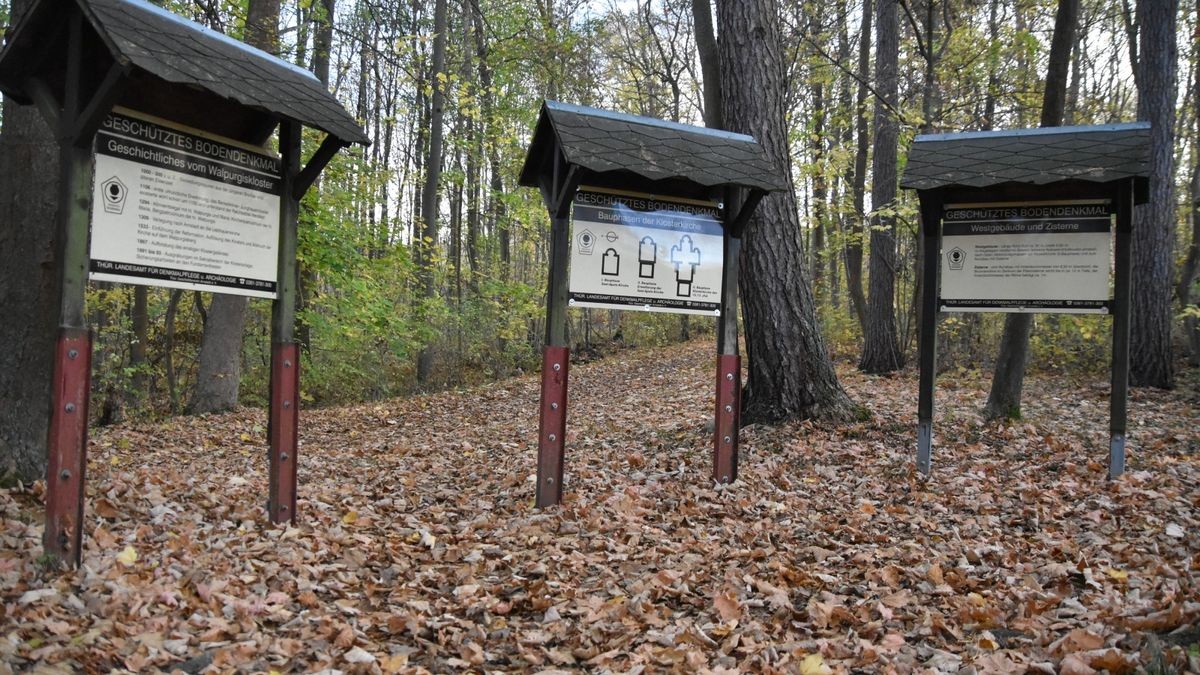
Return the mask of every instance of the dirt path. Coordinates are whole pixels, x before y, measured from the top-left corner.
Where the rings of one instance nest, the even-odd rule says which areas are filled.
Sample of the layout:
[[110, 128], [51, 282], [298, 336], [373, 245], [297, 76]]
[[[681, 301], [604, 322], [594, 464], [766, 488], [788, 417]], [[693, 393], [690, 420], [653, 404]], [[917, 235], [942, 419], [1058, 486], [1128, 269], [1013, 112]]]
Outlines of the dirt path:
[[92, 435], [84, 568], [56, 574], [41, 569], [39, 490], [0, 493], [0, 672], [36, 665], [63, 670], [155, 669], [275, 671], [515, 670], [873, 672], [954, 672], [971, 665], [979, 672], [1129, 670], [1157, 656], [1182, 667], [1200, 639], [1200, 401], [1194, 372], [1176, 393], [1134, 392], [1129, 473], [1115, 484], [1105, 481], [1107, 385], [1097, 380], [1033, 379], [1027, 390], [1029, 423], [987, 426], [978, 418], [987, 382], [970, 373], [946, 374], [939, 383], [934, 476], [926, 482], [913, 474], [916, 375], [874, 379], [841, 370], [851, 395], [874, 412], [870, 420], [836, 429], [808, 423], [744, 429], [740, 481], [719, 489], [709, 482], [712, 357], [709, 344], [630, 352], [572, 369], [565, 505], [540, 512], [532, 508], [538, 385], [532, 375], [460, 392], [303, 413], [298, 526], [274, 529], [265, 520], [265, 414], [257, 411], [106, 429]]

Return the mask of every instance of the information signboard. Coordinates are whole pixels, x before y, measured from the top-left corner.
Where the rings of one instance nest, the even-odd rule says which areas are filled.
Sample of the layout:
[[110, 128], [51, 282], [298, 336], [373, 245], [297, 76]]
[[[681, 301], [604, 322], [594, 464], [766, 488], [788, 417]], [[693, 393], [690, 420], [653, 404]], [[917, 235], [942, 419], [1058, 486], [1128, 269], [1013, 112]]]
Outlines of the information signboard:
[[92, 279], [271, 298], [276, 297], [282, 162], [278, 157], [258, 148], [118, 108], [105, 120], [96, 135], [94, 196], [90, 242], [90, 275]]
[[1075, 201], [967, 204], [946, 204], [943, 217], [942, 237], [940, 310], [945, 311], [1104, 313], [1110, 312], [1110, 272], [1112, 263], [1111, 202], [1099, 200]]
[[711, 202], [654, 197], [632, 193], [618, 193], [585, 188], [575, 194], [571, 232], [569, 299], [571, 306], [578, 306], [713, 315], [719, 315], [723, 262], [723, 232], [718, 205]]

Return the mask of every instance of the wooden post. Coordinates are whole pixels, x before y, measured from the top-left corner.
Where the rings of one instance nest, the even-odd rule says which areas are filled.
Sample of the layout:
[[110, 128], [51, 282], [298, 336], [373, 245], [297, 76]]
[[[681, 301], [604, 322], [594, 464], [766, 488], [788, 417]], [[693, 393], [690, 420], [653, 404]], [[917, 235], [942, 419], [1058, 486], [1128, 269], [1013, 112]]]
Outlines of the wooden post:
[[1134, 184], [1131, 178], [1116, 183], [1115, 207], [1116, 219], [1115, 250], [1115, 270], [1112, 331], [1112, 354], [1110, 408], [1110, 450], [1108, 472], [1110, 480], [1118, 477], [1125, 471], [1125, 450], [1127, 423], [1127, 407], [1130, 329], [1130, 292], [1131, 240], [1134, 203]]
[[299, 200], [294, 191], [294, 184], [300, 171], [301, 127], [298, 122], [286, 120], [280, 123], [279, 143], [282, 160], [279, 245], [277, 273], [277, 296], [272, 305], [272, 347], [268, 436], [269, 440], [269, 490], [268, 517], [274, 524], [292, 521], [296, 515], [299, 384], [299, 350], [295, 338], [295, 313], [297, 290], [296, 251]]
[[720, 312], [718, 319], [717, 340], [716, 405], [713, 444], [713, 480], [719, 483], [729, 483], [737, 480], [741, 393], [740, 374], [740, 359], [737, 330], [739, 261], [741, 240], [726, 228], [724, 239], [724, 263]]
[[932, 426], [934, 406], [934, 390], [936, 374], [936, 347], [938, 316], [937, 298], [939, 294], [938, 279], [940, 260], [940, 241], [943, 198], [940, 193], [929, 194], [923, 191], [919, 195], [924, 237], [924, 251], [922, 272], [921, 325], [919, 347], [918, 451], [917, 456], [917, 470], [927, 476], [931, 470]]
[[51, 412], [47, 439], [46, 520], [43, 541], [45, 553], [76, 565], [81, 562], [82, 530], [86, 473], [86, 458], [92, 341], [85, 319], [85, 293], [89, 260], [88, 240], [94, 169], [91, 148], [94, 129], [78, 129], [77, 123], [84, 106], [81, 89], [82, 14], [74, 9], [67, 18], [69, 32], [65, 89], [62, 109], [56, 121], [60, 160], [59, 208], [57, 215], [57, 258], [60, 290], [59, 334], [55, 347], [51, 388]]
[[569, 359], [566, 335], [568, 282], [567, 272], [569, 249], [569, 219], [568, 212], [573, 194], [562, 194], [551, 207], [552, 229], [546, 319], [546, 342], [543, 355], [539, 423], [536, 500], [536, 506], [540, 508], [561, 503], [564, 466]]

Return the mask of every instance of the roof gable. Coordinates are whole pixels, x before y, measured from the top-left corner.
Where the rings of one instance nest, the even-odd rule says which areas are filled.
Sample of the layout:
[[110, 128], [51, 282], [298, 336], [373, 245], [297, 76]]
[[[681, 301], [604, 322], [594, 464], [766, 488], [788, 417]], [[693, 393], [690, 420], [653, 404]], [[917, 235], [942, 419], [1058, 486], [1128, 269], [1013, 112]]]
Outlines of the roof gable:
[[1150, 124], [1136, 123], [1094, 126], [1050, 127], [1033, 129], [925, 135], [916, 138], [909, 153], [901, 187], [922, 190], [950, 187], [984, 188], [1006, 184], [1047, 185], [1063, 182], [1105, 183], [1133, 177], [1138, 195], [1145, 195], [1148, 185], [1148, 169]]
[[537, 186], [539, 175], [552, 171], [555, 152], [560, 152], [566, 162], [597, 174], [629, 173], [651, 181], [686, 181], [705, 187], [729, 185], [775, 192], [788, 186], [783, 176], [768, 159], [764, 150], [752, 136], [550, 101], [545, 101], [520, 177], [520, 185]]
[[43, 48], [47, 28], [72, 1], [77, 4], [113, 60], [173, 84], [198, 87], [211, 94], [266, 113], [273, 117], [291, 119], [322, 130], [347, 143], [369, 143], [369, 139], [356, 121], [311, 73], [269, 54], [141, 0], [38, 0], [19, 24], [11, 41], [0, 54], [0, 90], [22, 102], [28, 100], [25, 80]]

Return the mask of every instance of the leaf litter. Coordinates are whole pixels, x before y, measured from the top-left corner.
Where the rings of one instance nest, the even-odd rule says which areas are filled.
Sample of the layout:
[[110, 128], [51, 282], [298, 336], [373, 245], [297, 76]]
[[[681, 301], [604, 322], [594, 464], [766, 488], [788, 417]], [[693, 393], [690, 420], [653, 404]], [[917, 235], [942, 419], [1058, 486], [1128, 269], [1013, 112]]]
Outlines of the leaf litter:
[[527, 376], [471, 389], [335, 409], [304, 411], [301, 426], [299, 520], [294, 526], [272, 526], [266, 519], [265, 412], [260, 410], [100, 429], [91, 438], [84, 563], [80, 570], [50, 570], [41, 557], [42, 485], [0, 492], [0, 673], [38, 666], [49, 672], [132, 670], [385, 673], [466, 671], [731, 672], [841, 673], [850, 672], [1131, 672], [1152, 660], [1195, 671], [1200, 611], [1200, 438], [1195, 381], [1174, 392], [1136, 390], [1131, 394], [1129, 472], [1116, 482], [1106, 481], [1108, 386], [1102, 380], [1032, 377], [1026, 383], [1027, 421], [998, 425], [979, 418], [988, 382], [978, 374], [957, 372], [938, 393], [933, 476], [925, 480], [914, 471], [916, 373], [872, 378], [840, 366], [844, 386], [873, 413], [864, 422], [836, 426], [808, 421], [743, 429], [739, 481], [718, 487], [710, 479], [711, 347], [695, 344], [623, 353], [572, 371], [564, 505], [544, 510], [533, 509], [538, 378]]

